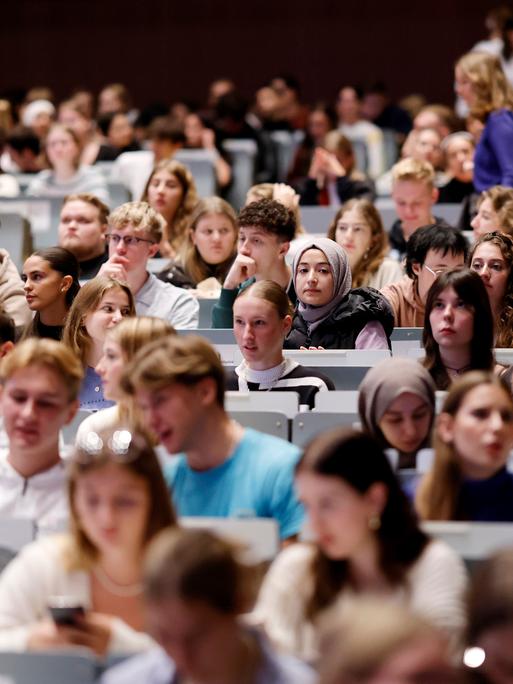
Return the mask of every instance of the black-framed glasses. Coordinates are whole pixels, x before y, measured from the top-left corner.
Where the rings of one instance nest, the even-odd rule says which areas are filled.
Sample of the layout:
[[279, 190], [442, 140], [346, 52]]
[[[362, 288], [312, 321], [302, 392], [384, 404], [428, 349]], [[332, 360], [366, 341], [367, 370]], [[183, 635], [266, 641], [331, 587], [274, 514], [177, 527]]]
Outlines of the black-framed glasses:
[[109, 233], [105, 235], [105, 239], [109, 242], [111, 242], [116, 246], [122, 241], [126, 247], [135, 247], [142, 243], [156, 244], [155, 241], [134, 236], [123, 235], [119, 235], [114, 233]]

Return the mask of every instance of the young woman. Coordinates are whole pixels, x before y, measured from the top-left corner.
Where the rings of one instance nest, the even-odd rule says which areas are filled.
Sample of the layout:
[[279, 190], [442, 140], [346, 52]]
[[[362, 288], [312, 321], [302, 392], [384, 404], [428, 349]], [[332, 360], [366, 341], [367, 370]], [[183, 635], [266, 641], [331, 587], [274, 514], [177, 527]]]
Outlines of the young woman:
[[175, 333], [174, 329], [168, 322], [158, 318], [131, 316], [122, 320], [114, 327], [107, 330], [103, 346], [102, 355], [96, 366], [95, 371], [100, 376], [104, 399], [118, 403], [114, 406], [110, 407], [89, 415], [81, 424], [77, 432], [77, 442], [90, 431], [98, 431], [118, 425], [124, 425], [135, 426], [142, 429], [134, 402], [130, 397], [122, 393], [120, 386], [120, 378], [126, 366], [143, 346], [151, 341], [165, 337]]
[[328, 231], [327, 237], [337, 242], [347, 253], [351, 270], [353, 288], [365, 286], [372, 287], [379, 290], [386, 285], [400, 280], [404, 274], [402, 267], [397, 261], [387, 257], [389, 250], [388, 238], [378, 211], [370, 201], [365, 199], [353, 199], [345, 203], [338, 211], [333, 220]]
[[141, 199], [148, 202], [153, 209], [163, 216], [167, 224], [167, 232], [164, 236], [160, 248], [161, 254], [166, 257], [176, 258], [186, 239], [191, 215], [198, 201], [194, 179], [189, 169], [178, 161], [166, 159], [157, 164], [149, 178]]
[[471, 222], [474, 234], [476, 240], [488, 233], [496, 231], [513, 236], [513, 188], [508, 188], [501, 186], [495, 186], [481, 193], [477, 203], [477, 213]]
[[199, 288], [199, 293], [208, 284], [202, 285], [203, 281], [214, 279], [219, 282], [219, 287], [215, 286], [220, 291], [221, 286], [236, 255], [238, 234], [236, 214], [228, 203], [217, 197], [211, 197], [199, 201], [190, 218], [190, 226], [187, 236], [177, 260], [158, 275], [160, 279], [180, 287], [189, 288]]
[[286, 359], [283, 354], [283, 344], [292, 324], [292, 311], [290, 301], [282, 287], [272, 281], [263, 280], [255, 283], [240, 293], [234, 304], [234, 334], [240, 350], [244, 358], [241, 364], [233, 371], [228, 372], [226, 380], [226, 389], [245, 391], [294, 391], [299, 393], [299, 403], [310, 408], [314, 407], [316, 393], [320, 391], [335, 390], [334, 385], [330, 379], [311, 368], [307, 368], [290, 359]]
[[66, 474], [59, 450], [59, 431], [72, 420], [78, 407], [78, 395], [83, 377], [83, 370], [80, 362], [70, 350], [61, 343], [48, 339], [31, 338], [21, 342], [3, 358], [0, 368], [0, 408], [2, 416], [2, 426], [8, 440], [6, 450], [0, 459], [0, 515], [32, 519], [37, 526], [38, 534], [45, 534], [66, 529], [68, 521], [68, 505], [65, 492]]
[[[99, 655], [145, 650], [155, 643], [144, 633], [145, 625], [142, 579], [142, 562], [147, 544], [160, 530], [176, 523], [159, 463], [154, 452], [141, 436], [131, 434], [127, 429], [101, 434], [91, 433], [70, 459], [68, 489], [71, 519], [70, 532], [63, 536], [52, 536], [29, 545], [9, 564], [0, 577], [0, 649], [12, 651], [60, 650], [72, 647], [87, 647]], [[49, 605], [72, 603], [78, 612], [71, 625], [57, 625], [48, 614]]]
[[291, 329], [285, 341], [285, 348], [365, 349], [370, 348], [388, 349], [394, 320], [390, 306], [385, 298], [376, 291], [369, 288], [358, 288], [351, 291], [351, 270], [346, 252], [335, 242], [327, 238], [318, 238], [313, 242], [303, 242], [294, 257], [293, 268], [294, 285], [298, 303], [295, 311]]
[[296, 488], [308, 514], [310, 527], [315, 537], [314, 544], [295, 544], [280, 554], [265, 578], [255, 610], [255, 619], [263, 625], [272, 641], [286, 652], [293, 653], [308, 661], [314, 661], [318, 655], [318, 636], [329, 609], [336, 607], [337, 612], [357, 594], [376, 594], [401, 602], [445, 630], [455, 640], [464, 624], [462, 597], [465, 587], [465, 573], [462, 562], [445, 543], [430, 540], [421, 530], [383, 451], [371, 437], [352, 430], [337, 429], [318, 436], [310, 443], [296, 468]]
[[473, 160], [475, 149], [475, 143], [471, 134], [466, 131], [459, 131], [446, 136], [442, 142], [442, 148], [445, 158], [445, 171], [447, 175], [447, 180], [439, 189], [438, 203], [454, 203], [459, 204], [475, 193], [473, 182]]
[[429, 290], [426, 303], [423, 342], [426, 354], [423, 364], [431, 375], [438, 390], [447, 390], [453, 380], [469, 370], [492, 370], [494, 364], [493, 351], [493, 319], [488, 296], [484, 285], [478, 274], [466, 268], [461, 267], [439, 275]]
[[484, 235], [474, 244], [469, 256], [470, 268], [478, 273], [483, 281], [489, 298], [494, 321], [495, 335], [494, 347], [507, 348], [513, 347], [513, 237], [497, 232], [492, 232]]
[[28, 187], [27, 196], [38, 196], [57, 197], [80, 193], [91, 193], [108, 204], [110, 200], [106, 183], [100, 171], [94, 168], [80, 165], [81, 148], [78, 137], [71, 129], [60, 124], [54, 124], [50, 130], [46, 142], [46, 154], [51, 168], [38, 173]]
[[423, 477], [418, 489], [416, 503], [418, 512], [423, 519], [438, 520], [513, 521], [513, 475], [507, 471], [507, 462], [513, 443], [513, 400], [509, 390], [504, 382], [491, 373], [477, 371], [467, 374], [452, 386], [437, 420], [435, 435], [435, 460], [432, 470]]
[[214, 167], [218, 190], [221, 192], [231, 183], [232, 173], [231, 167], [227, 160], [226, 155], [221, 148], [217, 145], [215, 130], [211, 127], [207, 126], [202, 118], [198, 113], [190, 112], [185, 116], [184, 127], [184, 132], [186, 139], [185, 149], [202, 149], [209, 150], [213, 156], [214, 160]]
[[61, 339], [65, 322], [70, 308], [80, 289], [79, 276], [79, 264], [75, 256], [69, 250], [59, 247], [51, 247], [33, 253], [24, 263], [22, 276], [25, 296], [29, 309], [35, 313], [34, 317], [23, 333], [23, 337], [47, 337], [57, 340]]
[[314, 672], [306, 665], [294, 659], [274, 653], [262, 634], [244, 623], [241, 617], [250, 605], [255, 583], [254, 569], [241, 562], [239, 549], [207, 530], [179, 529], [163, 532], [150, 547], [146, 564], [145, 587], [148, 606], [148, 627], [163, 649], [130, 660], [107, 672], [102, 680], [106, 684], [135, 684], [141, 682], [193, 682], [197, 684], [211, 684], [215, 682], [226, 684], [314, 684], [317, 678]]
[[513, 88], [508, 82], [504, 74], [499, 58], [493, 55], [482, 52], [470, 52], [461, 57], [456, 64], [455, 71], [456, 92], [469, 106], [471, 116], [485, 124], [474, 155], [474, 185], [477, 191], [481, 192], [495, 185], [513, 186]]
[[101, 380], [95, 369], [102, 355], [106, 332], [120, 322], [124, 316], [135, 316], [135, 304], [130, 288], [125, 284], [107, 276], [98, 276], [84, 285], [71, 308], [63, 335], [63, 340], [81, 360], [85, 369], [85, 378], [80, 394], [80, 409], [94, 411], [113, 405], [104, 398]]
[[382, 448], [393, 448], [399, 452], [399, 467], [408, 468], [415, 467], [417, 450], [429, 446], [431, 429], [435, 413], [435, 386], [429, 372], [413, 359], [401, 358], [390, 358], [379, 363], [368, 371], [359, 389], [359, 412], [362, 426], [365, 431], [378, 441]]

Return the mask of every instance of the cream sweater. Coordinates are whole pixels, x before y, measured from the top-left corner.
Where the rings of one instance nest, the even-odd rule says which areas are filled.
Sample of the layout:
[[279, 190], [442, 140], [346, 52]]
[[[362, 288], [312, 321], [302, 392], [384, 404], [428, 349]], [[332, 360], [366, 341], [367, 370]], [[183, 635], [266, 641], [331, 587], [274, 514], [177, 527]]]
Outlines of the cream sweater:
[[[315, 547], [311, 545], [297, 544], [286, 549], [277, 557], [264, 580], [251, 621], [263, 626], [274, 645], [281, 650], [309, 662], [315, 662], [318, 657], [318, 631], [322, 626], [323, 614], [321, 613], [314, 624], [305, 617], [306, 605], [313, 589], [310, 567]], [[387, 595], [391, 600], [404, 602], [414, 611], [446, 631], [456, 646], [465, 622], [463, 595], [468, 581], [462, 560], [444, 543], [439, 541], [431, 541], [418, 560], [412, 567], [408, 576], [408, 587], [399, 588]], [[356, 595], [349, 589], [340, 594], [333, 607], [335, 611]]]
[[[85, 571], [67, 572], [63, 562], [63, 556], [69, 537], [62, 535], [43, 538], [25, 547], [20, 553], [5, 569], [0, 576], [0, 651], [27, 651], [27, 640], [32, 624], [49, 616], [47, 609], [50, 597], [57, 595], [73, 596], [86, 610], [91, 607], [91, 598], [89, 576]], [[108, 650], [109, 654], [139, 652], [155, 647], [155, 643], [147, 634], [136, 631], [119, 618], [113, 618], [112, 635]]]

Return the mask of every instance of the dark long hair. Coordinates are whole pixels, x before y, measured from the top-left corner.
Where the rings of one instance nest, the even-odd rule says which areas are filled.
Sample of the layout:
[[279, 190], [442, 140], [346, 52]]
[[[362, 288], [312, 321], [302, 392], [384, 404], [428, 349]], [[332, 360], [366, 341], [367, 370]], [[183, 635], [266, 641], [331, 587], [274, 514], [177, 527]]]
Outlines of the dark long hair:
[[[309, 472], [319, 475], [338, 478], [363, 495], [374, 483], [383, 483], [387, 490], [387, 500], [381, 515], [381, 525], [375, 532], [380, 547], [379, 568], [391, 585], [400, 585], [406, 583], [406, 576], [411, 566], [419, 557], [430, 539], [418, 526], [417, 521], [409, 502], [401, 487], [383, 450], [373, 438], [355, 430], [340, 428], [320, 434], [307, 447], [296, 467], [296, 473]], [[349, 581], [349, 562], [345, 560], [332, 560], [318, 547], [311, 565], [314, 588], [307, 607], [307, 616], [311, 619], [330, 604]]]
[[[68, 311], [80, 289], [79, 274], [79, 262], [73, 253], [67, 249], [56, 246], [34, 251], [31, 256], [38, 256], [49, 264], [51, 269], [59, 273], [63, 276], [69, 275], [72, 276], [72, 282], [65, 295], [65, 301]], [[37, 311], [31, 322], [26, 328], [23, 334], [23, 339], [34, 336], [38, 336], [38, 332], [40, 320], [40, 312]]]
[[488, 296], [484, 285], [478, 274], [465, 267], [459, 267], [453, 270], [445, 272], [439, 275], [429, 290], [426, 303], [423, 336], [423, 343], [426, 355], [422, 363], [433, 377], [438, 390], [446, 390], [451, 382], [441, 358], [438, 343], [434, 340], [430, 319], [430, 314], [439, 295], [448, 288], [452, 288], [465, 303], [473, 307], [474, 315], [473, 336], [471, 342], [471, 349], [470, 370], [491, 370], [494, 362], [493, 349], [493, 337], [494, 331], [493, 318]]

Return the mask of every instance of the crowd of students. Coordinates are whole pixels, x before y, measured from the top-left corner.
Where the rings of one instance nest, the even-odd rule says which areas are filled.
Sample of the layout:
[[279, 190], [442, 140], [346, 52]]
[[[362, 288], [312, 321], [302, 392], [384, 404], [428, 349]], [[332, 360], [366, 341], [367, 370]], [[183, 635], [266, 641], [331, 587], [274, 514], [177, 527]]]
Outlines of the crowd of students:
[[[295, 79], [279, 76], [259, 91], [250, 110], [230, 80], [214, 81], [205, 108], [176, 102], [164, 116], [134, 110], [126, 88], [112, 83], [99, 94], [97, 113], [89, 93], [81, 90], [55, 108], [50, 93], [32, 93], [17, 113], [21, 123], [8, 130], [1, 160], [0, 195], [18, 194], [17, 173], [33, 173], [27, 195], [62, 198], [57, 245], [29, 253], [19, 273], [6, 250], [0, 252], [0, 517], [33, 520], [37, 538], [6, 562], [0, 573], [0, 651], [89, 650], [97, 656], [133, 654], [133, 659], [105, 671], [104, 682], [301, 683], [507, 681], [511, 665], [507, 644], [513, 627], [512, 551], [492, 555], [472, 577], [454, 549], [425, 532], [424, 521], [513, 522], [513, 475], [507, 465], [513, 445], [513, 369], [496, 362], [495, 348], [513, 348], [513, 91], [497, 55], [475, 50], [459, 59], [454, 70], [461, 118], [444, 106], [428, 105], [411, 114], [387, 102], [382, 89], [340, 88], [335, 107], [302, 104]], [[421, 358], [389, 356], [369, 369], [358, 392], [359, 429], [339, 428], [319, 433], [304, 448], [237, 423], [224, 406], [226, 392], [297, 392], [300, 411], [314, 411], [318, 395], [336, 389], [332, 377], [308, 365], [309, 351], [350, 349], [390, 351], [394, 327], [423, 328]], [[182, 517], [267, 518], [275, 520], [281, 550], [265, 570], [248, 562], [241, 548], [205, 530], [182, 528]], [[226, 140], [250, 138], [256, 144], [255, 181], [242, 208], [225, 201], [235, 173]], [[213, 298], [212, 328], [231, 328], [242, 359], [225, 368], [215, 347], [197, 333], [201, 297]], [[211, 156], [219, 195], [199, 198], [192, 172], [173, 156], [181, 148], [205, 148]], [[286, 184], [278, 179], [272, 133], [300, 134]], [[302, 206], [331, 204], [333, 211], [322, 235], [310, 233]], [[101, 165], [108, 161], [134, 200], [114, 207]], [[387, 232], [374, 199], [389, 194], [398, 217]], [[438, 202], [462, 204], [459, 226], [437, 216]], [[392, 129], [397, 158], [387, 169], [386, 143]], [[88, 413], [74, 432], [71, 447], [68, 437], [79, 410]], [[157, 274], [151, 259], [166, 260]]]

